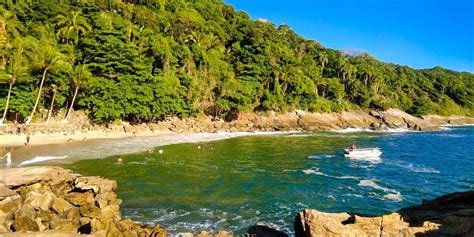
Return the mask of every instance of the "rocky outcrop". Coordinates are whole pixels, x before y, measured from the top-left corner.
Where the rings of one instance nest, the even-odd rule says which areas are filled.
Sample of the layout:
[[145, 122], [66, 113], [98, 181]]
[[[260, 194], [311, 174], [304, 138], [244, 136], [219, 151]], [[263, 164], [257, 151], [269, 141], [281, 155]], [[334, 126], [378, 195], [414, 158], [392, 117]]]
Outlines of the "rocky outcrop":
[[179, 133], [192, 132], [216, 132], [223, 131], [227, 132], [246, 131], [318, 131], [351, 128], [368, 128], [376, 130], [395, 129], [405, 129], [423, 131], [436, 129], [445, 124], [474, 124], [474, 118], [462, 116], [452, 116], [446, 117], [435, 115], [416, 117], [397, 109], [389, 109], [385, 111], [367, 111], [355, 110], [338, 113], [312, 113], [299, 110], [282, 114], [278, 114], [274, 112], [258, 113], [240, 113], [231, 121], [215, 120], [211, 116], [199, 115], [187, 118], [168, 117], [157, 123], [145, 124], [146, 123], [132, 125], [126, 122], [115, 124], [108, 124], [104, 126], [96, 125], [91, 125], [82, 114], [83, 120], [69, 123], [54, 123], [46, 124], [40, 123], [27, 126], [23, 124], [0, 126], [0, 134], [49, 134], [58, 133], [66, 135], [81, 134], [86, 136], [88, 132], [121, 133], [131, 136], [167, 131]]
[[135, 223], [129, 219], [122, 219], [120, 209], [121, 200], [117, 198], [115, 191], [117, 187], [116, 182], [98, 177], [86, 177], [73, 173], [69, 170], [56, 167], [28, 167], [22, 168], [0, 169], [0, 236], [76, 236], [80, 234], [89, 234], [93, 236], [166, 236], [166, 231], [158, 226], [143, 226]]
[[290, 236], [288, 234], [277, 230], [264, 223], [256, 223], [256, 224], [250, 227], [247, 231], [247, 235], [251, 236], [260, 237], [286, 237]]
[[455, 193], [443, 196], [431, 201], [425, 201], [420, 205], [408, 207], [387, 215], [370, 217], [362, 215], [345, 213], [326, 213], [313, 210], [305, 210], [296, 216], [294, 226], [296, 236], [395, 236], [474, 236], [474, 190], [469, 192]]

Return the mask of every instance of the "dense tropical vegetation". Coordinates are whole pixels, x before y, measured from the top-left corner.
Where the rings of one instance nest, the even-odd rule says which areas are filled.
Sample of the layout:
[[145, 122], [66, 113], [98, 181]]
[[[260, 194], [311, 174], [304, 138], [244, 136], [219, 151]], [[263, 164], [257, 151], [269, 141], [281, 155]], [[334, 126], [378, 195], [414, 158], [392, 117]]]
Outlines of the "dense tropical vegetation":
[[298, 36], [286, 25], [276, 26], [268, 22], [251, 20], [246, 13], [238, 12], [220, 0], [137, 0], [133, 1], [107, 0], [3, 0], [0, 4], [0, 101], [2, 122], [8, 118], [28, 123], [47, 111], [47, 122], [53, 113], [65, 111], [65, 122], [74, 110], [84, 110], [92, 121], [100, 123], [122, 120], [133, 122], [157, 121], [167, 116], [186, 116], [202, 113], [230, 120], [239, 112], [252, 111], [272, 111], [283, 112], [299, 109], [318, 112], [341, 111], [351, 109], [377, 109], [398, 108], [413, 114], [459, 114], [474, 115], [474, 74], [455, 72], [438, 67], [425, 70], [415, 70], [405, 66], [383, 63], [366, 54], [346, 54], [340, 51], [325, 48], [315, 41]]

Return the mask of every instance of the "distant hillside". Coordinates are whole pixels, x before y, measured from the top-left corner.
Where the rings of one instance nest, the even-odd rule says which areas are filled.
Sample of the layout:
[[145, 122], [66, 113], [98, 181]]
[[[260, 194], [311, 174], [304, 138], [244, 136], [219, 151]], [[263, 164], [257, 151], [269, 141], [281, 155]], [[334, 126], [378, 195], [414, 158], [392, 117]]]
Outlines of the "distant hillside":
[[122, 120], [133, 122], [159, 121], [167, 116], [189, 116], [200, 112], [229, 120], [242, 111], [271, 111], [284, 112], [297, 109], [318, 112], [342, 111], [352, 109], [377, 109], [398, 108], [413, 114], [455, 114], [474, 115], [474, 75], [437, 68], [422, 70], [380, 62], [366, 54], [344, 54], [339, 51], [325, 48], [315, 41], [306, 39], [296, 34], [286, 25], [276, 26], [262, 20], [253, 22], [245, 12], [236, 12], [233, 8], [219, 0], [152, 0], [134, 1], [92, 0], [5, 0], [0, 3], [0, 77], [2, 83], [0, 89], [0, 112], [8, 105], [6, 117], [23, 121], [30, 117], [38, 118], [38, 111], [51, 110], [53, 114], [60, 110], [84, 110], [93, 121], [100, 123]]

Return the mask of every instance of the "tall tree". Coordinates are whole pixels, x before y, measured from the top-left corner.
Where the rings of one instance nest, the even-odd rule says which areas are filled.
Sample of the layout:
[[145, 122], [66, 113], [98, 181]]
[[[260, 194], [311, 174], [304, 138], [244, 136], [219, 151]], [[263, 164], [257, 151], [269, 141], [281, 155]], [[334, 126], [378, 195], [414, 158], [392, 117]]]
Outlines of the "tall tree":
[[48, 111], [48, 115], [46, 121], [47, 125], [48, 124], [52, 115], [53, 109], [54, 109], [54, 105], [56, 97], [58, 90], [58, 86], [56, 84], [52, 84], [50, 87], [50, 91], [51, 91], [53, 95], [52, 96], [51, 103], [50, 107]]
[[2, 117], [0, 121], [0, 126], [4, 122], [7, 114], [12, 90], [13, 86], [16, 82], [28, 78], [28, 68], [26, 64], [25, 56], [25, 52], [20, 39], [17, 39], [17, 43], [9, 49], [10, 53], [8, 58], [6, 66], [4, 71], [0, 72], [0, 79], [8, 83], [9, 87], [4, 111]]
[[66, 43], [69, 43], [72, 38], [72, 44], [77, 44], [80, 37], [86, 34], [91, 30], [91, 26], [88, 23], [86, 18], [82, 16], [80, 11], [72, 11], [68, 14], [62, 15], [57, 16], [56, 21], [57, 27], [59, 27], [57, 34], [56, 34], [58, 38], [64, 39]]
[[26, 124], [30, 124], [33, 118], [38, 105], [39, 101], [41, 97], [43, 85], [48, 72], [57, 68], [64, 63], [63, 56], [54, 45], [50, 42], [43, 40], [33, 44], [34, 49], [32, 55], [30, 56], [34, 62], [34, 63], [39, 69], [42, 75], [37, 94], [34, 106], [29, 117], [26, 122]]
[[323, 75], [325, 66], [326, 66], [329, 61], [328, 55], [323, 51], [320, 51], [317, 56], [318, 56], [318, 59], [321, 65], [321, 75]]
[[70, 107], [63, 121], [63, 122], [67, 122], [72, 112], [74, 104], [75, 104], [77, 94], [78, 94], [80, 88], [85, 84], [92, 78], [92, 74], [86, 64], [82, 64], [75, 66], [71, 74], [71, 80], [74, 84], [75, 88], [72, 100], [70, 104]]

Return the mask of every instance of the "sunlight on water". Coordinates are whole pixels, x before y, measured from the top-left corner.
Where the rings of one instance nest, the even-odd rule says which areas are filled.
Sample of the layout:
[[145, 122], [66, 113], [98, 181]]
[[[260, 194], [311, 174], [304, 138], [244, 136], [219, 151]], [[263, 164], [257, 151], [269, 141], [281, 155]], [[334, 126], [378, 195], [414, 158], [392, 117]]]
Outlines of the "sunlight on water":
[[[163, 154], [146, 152], [121, 156], [125, 159], [123, 165], [115, 165], [116, 156], [95, 160], [83, 160], [64, 166], [84, 175], [97, 175], [116, 180], [119, 187], [118, 194], [123, 201], [123, 215], [144, 223], [158, 223], [168, 228], [170, 233], [227, 230], [241, 233], [260, 220], [290, 234], [294, 232], [292, 225], [296, 213], [306, 208], [335, 212], [356, 212], [368, 214], [381, 214], [393, 211], [405, 206], [420, 203], [422, 199], [430, 199], [449, 192], [470, 190], [474, 188], [474, 158], [471, 154], [474, 146], [474, 128], [460, 127], [436, 132], [380, 133], [357, 131], [283, 134], [238, 137], [224, 140], [161, 146], [155, 150], [163, 149]], [[346, 159], [341, 150], [350, 143], [356, 143], [360, 147], [380, 147], [383, 152], [379, 163]], [[137, 143], [115, 143], [119, 146], [132, 146]], [[50, 164], [46, 162], [36, 164]]]

